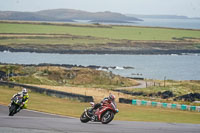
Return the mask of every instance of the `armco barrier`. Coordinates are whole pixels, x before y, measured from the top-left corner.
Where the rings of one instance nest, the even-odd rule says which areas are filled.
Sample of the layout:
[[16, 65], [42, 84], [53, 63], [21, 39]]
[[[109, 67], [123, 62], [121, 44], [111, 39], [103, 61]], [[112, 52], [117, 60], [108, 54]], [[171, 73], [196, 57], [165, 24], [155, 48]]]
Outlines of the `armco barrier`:
[[140, 100], [134, 99], [130, 100], [130, 99], [119, 98], [119, 102], [121, 103], [125, 103], [135, 105], [148, 106], [146, 105], [156, 107], [168, 108], [175, 109], [185, 110], [196, 111], [200, 112], [200, 106], [195, 106], [181, 105], [177, 104], [163, 103], [151, 101]]
[[167, 108], [168, 106], [167, 105], [169, 104], [165, 103], [161, 103], [163, 108]]
[[171, 104], [171, 108], [174, 109], [178, 108], [177, 107], [177, 104]]
[[181, 110], [187, 110], [187, 106], [185, 105], [181, 105]]
[[198, 106], [197, 109], [198, 112], [200, 112], [200, 106]]
[[151, 102], [151, 104], [154, 108], [155, 107], [157, 106], [157, 102]]
[[91, 96], [86, 96], [78, 94], [64, 92], [60, 91], [52, 90], [44, 88], [37, 87], [28, 85], [21, 84], [10, 82], [0, 81], [0, 85], [13, 86], [17, 86], [26, 88], [31, 90], [32, 91], [39, 93], [43, 93], [48, 95], [51, 96], [55, 96], [61, 98], [69, 98], [76, 99], [82, 102], [93, 102], [93, 97]]
[[196, 106], [190, 106], [190, 110], [193, 111], [197, 110], [196, 109]]
[[147, 101], [141, 101], [141, 105], [146, 106], [147, 105]]
[[132, 102], [133, 101], [129, 99], [119, 98], [119, 103], [124, 103], [131, 104]]
[[133, 99], [132, 102], [133, 105], [137, 105], [137, 100]]

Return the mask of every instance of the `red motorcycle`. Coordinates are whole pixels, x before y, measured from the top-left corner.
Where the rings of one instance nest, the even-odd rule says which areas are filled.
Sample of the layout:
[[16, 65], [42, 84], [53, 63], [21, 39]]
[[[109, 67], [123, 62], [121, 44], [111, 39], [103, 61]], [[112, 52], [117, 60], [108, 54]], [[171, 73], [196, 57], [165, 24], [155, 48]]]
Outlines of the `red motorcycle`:
[[[94, 109], [91, 116], [91, 112], [90, 114], [89, 111], [91, 108], [92, 107], [85, 109], [85, 110], [81, 116], [80, 119], [81, 122], [86, 123], [89, 121], [97, 122], [101, 122], [102, 124], [106, 124], [112, 121], [114, 117], [115, 114], [119, 112], [119, 111], [116, 106], [116, 103], [111, 101], [107, 101], [109, 102], [102, 103], [101, 105], [102, 106], [95, 110]], [[94, 107], [94, 102], [90, 102], [91, 106]]]

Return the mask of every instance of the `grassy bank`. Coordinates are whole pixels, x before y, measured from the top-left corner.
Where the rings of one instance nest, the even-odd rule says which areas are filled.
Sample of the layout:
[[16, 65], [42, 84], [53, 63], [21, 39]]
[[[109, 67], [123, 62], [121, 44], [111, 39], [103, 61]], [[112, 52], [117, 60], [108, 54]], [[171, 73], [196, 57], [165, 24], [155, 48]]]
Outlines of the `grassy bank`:
[[85, 27], [64, 26], [46, 25], [23, 24], [21, 24], [0, 23], [0, 33], [39, 33], [60, 34], [67, 34], [83, 36], [90, 36], [107, 38], [116, 39], [140, 40], [173, 40], [173, 38], [191, 37], [195, 38], [199, 38], [200, 34], [200, 31], [190, 30], [175, 29], [157, 28], [149, 28], [145, 27], [145, 28], [141, 27], [121, 26], [112, 26], [112, 28], [107, 28]]
[[1, 51], [5, 50], [16, 51], [36, 52], [61, 53], [99, 53], [103, 54], [108, 53], [131, 54], [153, 54], [157, 51], [160, 51], [155, 54], [177, 54], [191, 52], [196, 50], [200, 50], [199, 43], [200, 45], [200, 30], [193, 30], [165, 28], [146, 27], [124, 26], [119, 26], [113, 25], [109, 26], [103, 25], [87, 25], [59, 24], [53, 23], [49, 24], [29, 22], [24, 23], [20, 23], [9, 21], [8, 23], [4, 22], [0, 22], [0, 47]]
[[[145, 121], [160, 122], [181, 123], [193, 123], [200, 124], [200, 113], [196, 112], [181, 111], [177, 110], [172, 110], [159, 108], [134, 106], [125, 104], [118, 104], [118, 107], [120, 112], [115, 116], [115, 120], [119, 120], [138, 121]], [[34, 110], [45, 112], [53, 113], [63, 115], [76, 117], [80, 117], [81, 113], [83, 112], [84, 108], [88, 107], [90, 105], [87, 103], [81, 103], [77, 101], [66, 99], [62, 99], [54, 97], [47, 96], [43, 94], [34, 93], [29, 91], [30, 99], [29, 98], [28, 108]], [[0, 86], [0, 104], [7, 105], [8, 105], [13, 94], [16, 93], [22, 89], [20, 88], [9, 88], [4, 86]]]
[[[191, 105], [200, 106], [200, 104], [198, 103], [193, 102], [195, 101], [199, 101], [200, 99], [199, 100], [198, 96], [189, 96], [189, 94], [196, 94], [196, 95], [200, 94], [200, 81], [197, 80], [193, 81], [182, 81], [166, 80], [165, 82], [161, 80], [148, 80], [145, 82], [145, 81], [143, 82], [149, 84], [146, 86], [148, 87], [140, 88], [136, 88], [132, 87], [124, 88], [123, 91], [132, 93], [132, 97], [133, 95], [135, 99], [141, 99], [139, 100], [145, 99], [145, 100], [161, 102], [178, 104], [182, 104]], [[184, 97], [178, 100], [178, 97], [183, 97], [181, 96], [186, 96]]]
[[111, 72], [102, 71], [88, 68], [78, 67], [74, 67], [70, 68], [57, 66], [47, 66], [49, 65], [43, 66], [33, 66], [13, 65], [0, 65], [0, 70], [6, 72], [6, 73], [11, 72], [15, 73], [16, 75], [17, 76], [10, 77], [8, 80], [19, 83], [30, 84], [44, 85], [61, 86], [77, 86], [86, 87], [93, 88], [91, 87], [98, 88], [104, 88], [108, 89], [120, 87], [133, 86], [138, 84], [135, 80], [123, 77], [116, 75]]

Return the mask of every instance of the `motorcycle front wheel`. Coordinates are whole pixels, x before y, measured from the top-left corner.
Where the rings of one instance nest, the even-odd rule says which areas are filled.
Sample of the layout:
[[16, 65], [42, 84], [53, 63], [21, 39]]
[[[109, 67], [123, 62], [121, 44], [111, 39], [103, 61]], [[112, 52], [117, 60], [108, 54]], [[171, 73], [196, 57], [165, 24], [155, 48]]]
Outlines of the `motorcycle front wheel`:
[[17, 107], [16, 106], [12, 104], [10, 108], [9, 109], [9, 116], [14, 116], [14, 115], [16, 112]]
[[80, 120], [81, 122], [86, 123], [91, 120], [90, 119], [90, 118], [87, 117], [84, 111], [80, 118]]
[[107, 124], [112, 121], [114, 117], [114, 113], [111, 111], [106, 111], [108, 112], [104, 113], [101, 119], [102, 124]]

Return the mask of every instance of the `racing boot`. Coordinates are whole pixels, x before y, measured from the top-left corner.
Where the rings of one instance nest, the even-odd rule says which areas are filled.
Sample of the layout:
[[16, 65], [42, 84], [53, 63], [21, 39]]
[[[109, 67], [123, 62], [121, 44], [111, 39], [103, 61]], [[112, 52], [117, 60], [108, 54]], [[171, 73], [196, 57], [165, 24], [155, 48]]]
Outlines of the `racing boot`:
[[13, 103], [12, 99], [9, 105], [8, 103], [8, 108], [10, 108], [12, 103]]

